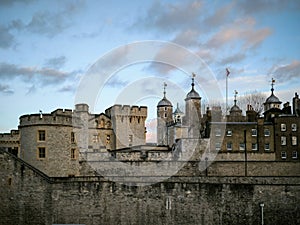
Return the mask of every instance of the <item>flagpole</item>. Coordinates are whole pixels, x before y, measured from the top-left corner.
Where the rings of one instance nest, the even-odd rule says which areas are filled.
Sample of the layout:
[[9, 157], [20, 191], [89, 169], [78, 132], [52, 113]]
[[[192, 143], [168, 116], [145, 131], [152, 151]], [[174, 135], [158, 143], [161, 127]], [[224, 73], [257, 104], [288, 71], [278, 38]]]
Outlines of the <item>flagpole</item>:
[[228, 75], [226, 75], [226, 117], [228, 113]]
[[228, 77], [230, 73], [229, 69], [227, 67], [226, 70], [226, 117], [228, 113]]

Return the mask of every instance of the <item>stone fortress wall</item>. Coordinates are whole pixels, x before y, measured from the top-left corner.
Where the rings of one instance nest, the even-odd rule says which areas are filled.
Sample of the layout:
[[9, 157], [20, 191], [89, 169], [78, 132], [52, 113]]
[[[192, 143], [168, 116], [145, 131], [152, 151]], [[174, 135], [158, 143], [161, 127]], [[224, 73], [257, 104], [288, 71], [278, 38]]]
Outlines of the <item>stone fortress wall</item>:
[[[188, 177], [181, 175], [174, 176], [164, 181], [143, 186], [127, 186], [122, 183], [122, 176], [118, 182], [112, 182], [102, 177], [96, 176], [91, 177], [55, 178], [49, 177], [25, 162], [0, 149], [0, 199], [0, 224], [11, 225], [19, 224], [26, 225], [79, 224], [92, 225], [105, 224], [109, 225], [118, 224], [124, 225], [135, 224], [197, 224], [213, 225], [218, 224], [227, 225], [250, 224], [261, 224], [261, 204], [263, 203], [264, 224], [300, 224], [300, 176], [288, 177], [250, 177], [238, 176], [222, 177], [212, 176]], [[135, 177], [131, 177], [132, 184], [137, 184]], [[152, 181], [148, 179], [144, 184]]]

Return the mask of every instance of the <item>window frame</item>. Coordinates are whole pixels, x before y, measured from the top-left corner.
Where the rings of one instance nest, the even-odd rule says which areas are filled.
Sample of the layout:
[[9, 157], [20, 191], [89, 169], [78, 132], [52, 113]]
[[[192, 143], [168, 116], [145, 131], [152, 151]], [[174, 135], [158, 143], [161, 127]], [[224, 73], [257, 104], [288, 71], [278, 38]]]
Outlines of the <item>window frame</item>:
[[293, 151], [292, 154], [292, 159], [298, 159], [298, 152], [297, 151]]
[[257, 135], [257, 130], [258, 129], [255, 128], [251, 129], [251, 135], [252, 137], [256, 137]]
[[286, 129], [286, 124], [285, 123], [281, 123], [280, 128], [281, 131], [284, 132], [288, 129]]
[[226, 136], [231, 137], [232, 135], [232, 130], [227, 130], [226, 132]]
[[286, 136], [282, 136], [280, 137], [281, 145], [282, 146], [286, 146], [287, 144], [287, 140]]
[[281, 151], [281, 159], [286, 159], [287, 158], [287, 154], [286, 151]]
[[226, 150], [228, 151], [232, 151], [232, 142], [227, 142], [226, 145]]
[[[257, 143], [252, 143], [251, 146], [251, 150], [253, 151], [257, 151], [258, 149]], [[254, 147], [255, 145], [255, 149]]]
[[[40, 160], [42, 160], [46, 159], [46, 147], [40, 146], [37, 148], [37, 158]], [[42, 153], [41, 150], [45, 151]]]
[[239, 146], [239, 150], [241, 151], [245, 151], [245, 143], [243, 142], [244, 143], [240, 143]]
[[298, 131], [297, 130], [297, 124], [296, 123], [292, 123], [291, 126], [291, 128], [292, 132]]
[[265, 137], [269, 137], [270, 135], [270, 129], [266, 128], [264, 130], [264, 135]]
[[270, 151], [270, 143], [265, 143], [264, 148], [265, 151]]
[[40, 142], [45, 142], [46, 140], [46, 130], [38, 130], [37, 133], [37, 140]]

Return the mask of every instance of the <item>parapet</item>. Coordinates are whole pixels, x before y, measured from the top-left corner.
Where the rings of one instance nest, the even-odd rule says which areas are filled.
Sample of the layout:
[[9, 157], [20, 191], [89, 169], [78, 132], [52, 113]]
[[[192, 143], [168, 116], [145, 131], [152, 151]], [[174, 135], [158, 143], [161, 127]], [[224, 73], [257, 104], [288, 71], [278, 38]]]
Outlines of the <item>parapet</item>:
[[147, 117], [147, 107], [145, 106], [137, 106], [123, 105], [117, 104], [113, 106], [109, 108], [109, 109], [105, 111], [111, 114], [108, 116], [136, 116]]
[[79, 103], [81, 104], [76, 104], [75, 107], [75, 111], [78, 112], [88, 112], [89, 110], [89, 106], [88, 105], [84, 103]]

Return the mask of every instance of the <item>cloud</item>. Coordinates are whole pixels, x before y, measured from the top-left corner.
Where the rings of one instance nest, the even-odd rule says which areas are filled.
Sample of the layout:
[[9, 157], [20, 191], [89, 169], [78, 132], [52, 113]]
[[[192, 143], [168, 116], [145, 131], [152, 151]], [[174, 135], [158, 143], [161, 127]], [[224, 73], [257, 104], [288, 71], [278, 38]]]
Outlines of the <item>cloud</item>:
[[277, 12], [282, 10], [285, 9], [299, 10], [300, 8], [300, 2], [298, 1], [284, 0], [271, 0], [273, 1], [265, 0], [250, 0], [252, 1], [246, 0], [239, 0], [241, 1], [236, 1], [236, 5], [238, 9], [239, 10], [245, 14], [250, 15], [257, 13]]
[[28, 4], [35, 1], [36, 0], [1, 0], [0, 2], [0, 6], [11, 6], [15, 4], [16, 3], [23, 3]]
[[21, 67], [14, 64], [0, 63], [0, 79], [5, 79], [10, 80], [14, 78], [20, 78], [26, 82], [35, 82], [39, 83], [43, 86], [56, 84], [64, 81], [70, 77], [74, 77], [77, 73], [76, 71], [70, 72], [64, 72], [50, 68], [27, 67]]
[[45, 35], [49, 37], [52, 37], [60, 33], [64, 30], [70, 26], [70, 21], [68, 21], [66, 16], [62, 13], [38, 12], [32, 16], [32, 17], [31, 21], [26, 25], [26, 29], [31, 32]]
[[175, 38], [174, 37], [173, 42], [179, 44], [179, 45], [188, 46], [195, 46], [199, 45], [199, 39], [200, 31], [195, 29], [187, 29], [189, 30], [185, 30], [177, 34]]
[[298, 60], [294, 60], [289, 64], [283, 65], [275, 68], [273, 74], [275, 78], [281, 81], [284, 81], [296, 78], [300, 79], [300, 61]]
[[202, 5], [200, 1], [187, 2], [162, 4], [156, 0], [148, 11], [146, 15], [142, 18], [138, 19], [138, 21], [132, 27], [138, 27], [144, 29], [154, 28], [162, 32], [171, 32], [187, 28], [188, 27], [196, 27], [196, 24], [199, 24], [200, 20], [199, 20], [198, 16], [201, 15]]
[[14, 93], [14, 91], [7, 85], [0, 84], [0, 93], [9, 94], [9, 95]]
[[7, 27], [0, 25], [0, 48], [6, 49], [11, 47], [15, 44], [15, 40], [13, 35], [10, 33], [10, 29]]
[[232, 55], [231, 55], [227, 57], [222, 58], [220, 62], [221, 65], [225, 65], [239, 62], [243, 60], [244, 58], [245, 60], [246, 55], [243, 53], [237, 53]]
[[207, 47], [212, 48], [218, 48], [223, 47], [227, 45], [238, 44], [235, 42], [240, 42], [244, 49], [254, 48], [258, 46], [262, 42], [271, 34], [270, 28], [255, 29], [254, 25], [255, 25], [256, 21], [252, 18], [241, 19], [237, 20], [232, 24], [228, 26], [223, 28], [218, 32], [214, 34], [211, 38], [206, 44]]
[[66, 62], [66, 57], [64, 56], [59, 56], [61, 57], [56, 57], [47, 59], [46, 63], [45, 61], [45, 66], [53, 68], [58, 69], [64, 66]]
[[75, 92], [77, 87], [78, 86], [67, 85], [65, 86], [64, 86], [57, 91], [61, 92]]

